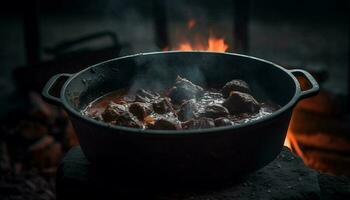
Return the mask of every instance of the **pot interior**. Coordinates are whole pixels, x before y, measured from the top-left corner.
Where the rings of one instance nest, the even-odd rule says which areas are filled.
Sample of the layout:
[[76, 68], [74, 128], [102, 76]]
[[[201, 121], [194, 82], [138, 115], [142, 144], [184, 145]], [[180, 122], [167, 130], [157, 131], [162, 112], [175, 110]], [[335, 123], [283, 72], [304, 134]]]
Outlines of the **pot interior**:
[[143, 88], [162, 89], [170, 87], [174, 82], [177, 75], [184, 77], [203, 87], [221, 88], [227, 82], [233, 79], [241, 79], [247, 82], [250, 86], [253, 94], [258, 100], [271, 101], [282, 107], [292, 100], [296, 90], [296, 86], [292, 77], [285, 71], [271, 63], [245, 56], [225, 53], [195, 52], [165, 52], [161, 53], [141, 54], [115, 59], [98, 64], [78, 73], [67, 83], [63, 93], [66, 102], [77, 111], [84, 109], [90, 102], [103, 95], [118, 89], [125, 88], [136, 89]]

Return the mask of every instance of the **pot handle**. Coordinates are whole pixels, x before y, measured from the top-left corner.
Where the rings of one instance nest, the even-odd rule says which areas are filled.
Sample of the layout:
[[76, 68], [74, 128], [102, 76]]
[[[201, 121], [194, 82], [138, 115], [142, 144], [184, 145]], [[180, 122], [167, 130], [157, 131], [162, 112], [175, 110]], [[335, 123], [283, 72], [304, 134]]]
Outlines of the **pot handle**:
[[[308, 72], [304, 70], [300, 69], [291, 69], [293, 70], [289, 70], [293, 75], [294, 77], [303, 76], [309, 83], [311, 87], [312, 88], [302, 91], [300, 87], [300, 91], [299, 98], [297, 99], [301, 100], [310, 97], [315, 96], [319, 91], [320, 90], [319, 85], [313, 76]], [[299, 84], [300, 86], [300, 83]]]
[[[56, 96], [51, 94], [54, 91], [52, 90], [61, 91], [61, 88], [68, 78], [71, 77], [71, 74], [61, 73], [63, 74], [58, 74], [51, 77], [44, 87], [42, 91], [42, 95], [47, 102], [57, 105], [61, 105], [62, 104], [61, 97], [58, 95], [60, 94], [56, 92]], [[62, 79], [64, 79], [63, 81], [62, 83]], [[58, 85], [59, 83], [60, 85]], [[59, 86], [59, 88], [57, 87]]]

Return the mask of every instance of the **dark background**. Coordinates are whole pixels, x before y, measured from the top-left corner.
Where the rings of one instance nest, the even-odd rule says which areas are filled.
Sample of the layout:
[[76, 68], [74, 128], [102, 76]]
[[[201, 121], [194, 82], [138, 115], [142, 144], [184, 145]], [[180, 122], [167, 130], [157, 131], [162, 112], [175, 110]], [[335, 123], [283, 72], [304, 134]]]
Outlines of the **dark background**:
[[[321, 86], [331, 89], [334, 93], [347, 96], [348, 42], [348, 6], [347, 1], [304, 1], [300, 0], [294, 1], [255, 1], [251, 1], [249, 32], [250, 50], [248, 54], [290, 66], [326, 69], [329, 74], [329, 79]], [[63, 42], [101, 31], [110, 31], [116, 33], [121, 43], [126, 43], [131, 46], [127, 50], [123, 49], [120, 55], [138, 52], [146, 52], [159, 50], [155, 43], [153, 12], [151, 1], [127, 0], [104, 0], [100, 1], [88, 0], [82, 0], [66, 1], [55, 0], [51, 1], [38, 1], [38, 14], [40, 41], [40, 61], [48, 61], [55, 57], [45, 52], [45, 48], [51, 47]], [[23, 14], [32, 10], [30, 4], [19, 1], [5, 1], [0, 8], [0, 64], [1, 68], [0, 81], [0, 108], [2, 117], [11, 109], [21, 103], [16, 95], [16, 87], [13, 76], [13, 69], [28, 65], [26, 58], [26, 50], [23, 28]], [[169, 34], [171, 43], [176, 43], [176, 39], [173, 34], [178, 27], [183, 26], [189, 18], [196, 19], [201, 25], [202, 32], [206, 32], [210, 28], [214, 27], [217, 33], [223, 36], [230, 45], [234, 44], [235, 37], [232, 29], [233, 21], [232, 1], [228, 0], [214, 1], [183, 1], [166, 1]], [[102, 48], [109, 45], [111, 41], [103, 39], [87, 44], [96, 48]], [[29, 72], [26, 76], [32, 76]], [[233, 51], [231, 47], [229, 51]]]
[[[322, 87], [319, 96], [301, 101], [294, 110], [287, 137], [291, 143], [290, 147], [293, 152], [299, 155], [307, 166], [321, 172], [337, 175], [350, 175], [350, 114], [349, 28], [349, 1], [331, 0], [320, 1], [314, 0], [251, 0], [249, 9], [245, 11], [234, 6], [234, 0], [165, 0], [54, 0], [46, 1], [42, 0], [12, 1], [4, 0], [0, 7], [0, 200], [12, 195], [13, 199], [55, 199], [55, 180], [57, 167], [67, 151], [78, 144], [74, 129], [63, 109], [44, 102], [40, 95], [44, 83], [52, 76], [59, 73], [74, 73], [93, 64], [115, 57], [142, 52], [160, 51], [166, 47], [171, 49], [187, 36], [186, 24], [188, 20], [193, 19], [198, 23], [191, 33], [207, 37], [211, 30], [216, 36], [224, 38], [229, 47], [228, 52], [243, 53], [275, 62], [287, 68], [302, 68], [312, 73]], [[243, 15], [248, 14], [248, 45], [246, 50], [234, 47], [241, 41], [236, 28], [238, 11]], [[169, 43], [164, 46], [159, 45], [159, 32], [168, 33]], [[106, 34], [84, 42], [76, 42], [85, 37], [102, 33]], [[163, 2], [165, 7], [157, 11], [154, 2]], [[159, 21], [167, 22], [167, 27], [156, 29]], [[246, 0], [235, 0], [238, 5], [246, 4]], [[62, 49], [73, 40], [74, 44]], [[28, 37], [28, 30], [32, 31]]]

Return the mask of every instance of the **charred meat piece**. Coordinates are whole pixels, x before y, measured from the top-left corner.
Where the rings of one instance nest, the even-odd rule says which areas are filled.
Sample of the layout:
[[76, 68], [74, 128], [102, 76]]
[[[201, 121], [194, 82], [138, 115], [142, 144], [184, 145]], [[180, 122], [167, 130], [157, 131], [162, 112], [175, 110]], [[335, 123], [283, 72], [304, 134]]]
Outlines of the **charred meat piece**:
[[148, 103], [144, 103], [136, 102], [129, 105], [129, 112], [133, 114], [135, 116], [140, 120], [142, 121], [144, 118], [152, 112], [151, 105]]
[[101, 115], [103, 120], [106, 122], [113, 123], [111, 124], [117, 125], [130, 127], [137, 128], [142, 128], [142, 125], [140, 121], [128, 111], [126, 105], [117, 104], [113, 102], [111, 102], [107, 107], [103, 113]]
[[224, 126], [228, 126], [233, 125], [233, 122], [227, 118], [223, 117], [219, 117], [221, 118], [216, 118], [214, 121], [214, 122], [217, 127]]
[[240, 92], [232, 91], [234, 92], [231, 92], [229, 97], [223, 102], [223, 106], [225, 106], [232, 115], [235, 115], [244, 113], [253, 114], [257, 113], [260, 109], [260, 105], [259, 104], [255, 99], [254, 97], [249, 94]]
[[164, 114], [168, 112], [172, 112], [174, 110], [171, 103], [170, 102], [168, 98], [160, 98], [156, 100], [152, 103], [152, 105], [154, 112], [158, 113], [159, 114]]
[[198, 107], [194, 99], [190, 99], [192, 100], [185, 101], [182, 105], [181, 103], [180, 109], [177, 114], [180, 120], [182, 121], [186, 121], [196, 116], [196, 114], [198, 111]]
[[229, 115], [229, 111], [223, 106], [218, 104], [213, 104], [205, 107], [199, 114], [199, 116], [204, 117], [213, 118], [213, 119], [221, 117], [225, 117]]
[[117, 104], [113, 102], [110, 102], [106, 108], [104, 112], [102, 112], [101, 116], [103, 120], [103, 121], [108, 122], [114, 121], [118, 116], [127, 111], [127, 109], [125, 105]]
[[197, 129], [210, 128], [215, 127], [215, 124], [213, 119], [209, 118], [201, 117], [203, 118], [195, 119], [191, 119], [187, 121], [182, 123], [183, 130], [184, 129]]
[[222, 89], [222, 93], [225, 98], [227, 98], [230, 94], [232, 91], [236, 91], [246, 93], [250, 93], [250, 89], [248, 84], [244, 81], [242, 80], [236, 79], [226, 83]]
[[136, 91], [135, 97], [135, 101], [138, 102], [146, 102], [148, 103], [155, 99], [159, 97], [159, 93], [158, 95], [157, 93], [142, 89], [140, 89]]
[[185, 100], [194, 99], [203, 95], [204, 91], [203, 88], [194, 84], [190, 81], [184, 78], [181, 78], [179, 75], [176, 80], [175, 84], [173, 88], [171, 88], [169, 95], [171, 99], [174, 103], [180, 103], [184, 101]]
[[130, 127], [135, 128], [141, 128], [143, 127], [141, 122], [134, 116], [130, 113], [130, 112], [126, 111], [124, 112], [117, 116], [117, 117], [114, 121], [110, 122], [115, 125]]
[[158, 120], [157, 118], [153, 125], [149, 126], [150, 129], [159, 130], [178, 130], [182, 129], [181, 124], [175, 121], [169, 119], [163, 118], [159, 118]]

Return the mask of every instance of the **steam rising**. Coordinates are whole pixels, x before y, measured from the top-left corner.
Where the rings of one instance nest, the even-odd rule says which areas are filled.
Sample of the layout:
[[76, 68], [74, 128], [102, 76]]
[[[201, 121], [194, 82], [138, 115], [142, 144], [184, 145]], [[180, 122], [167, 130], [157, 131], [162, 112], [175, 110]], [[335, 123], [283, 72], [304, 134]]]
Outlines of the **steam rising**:
[[[195, 84], [205, 87], [206, 85], [206, 79], [204, 74], [201, 69], [201, 64], [193, 64], [193, 61], [188, 63], [182, 61], [177, 59], [164, 59], [168, 56], [173, 57], [170, 52], [170, 54], [164, 54], [164, 56], [159, 56], [160, 58], [155, 59], [151, 62], [142, 63], [142, 62], [137, 63], [139, 69], [133, 80], [130, 88], [129, 93], [135, 93], [139, 89], [151, 89], [154, 91], [160, 91], [168, 88], [172, 86], [175, 82], [176, 78], [178, 75], [189, 80]], [[185, 60], [185, 55], [181, 53], [180, 55], [184, 56]]]

